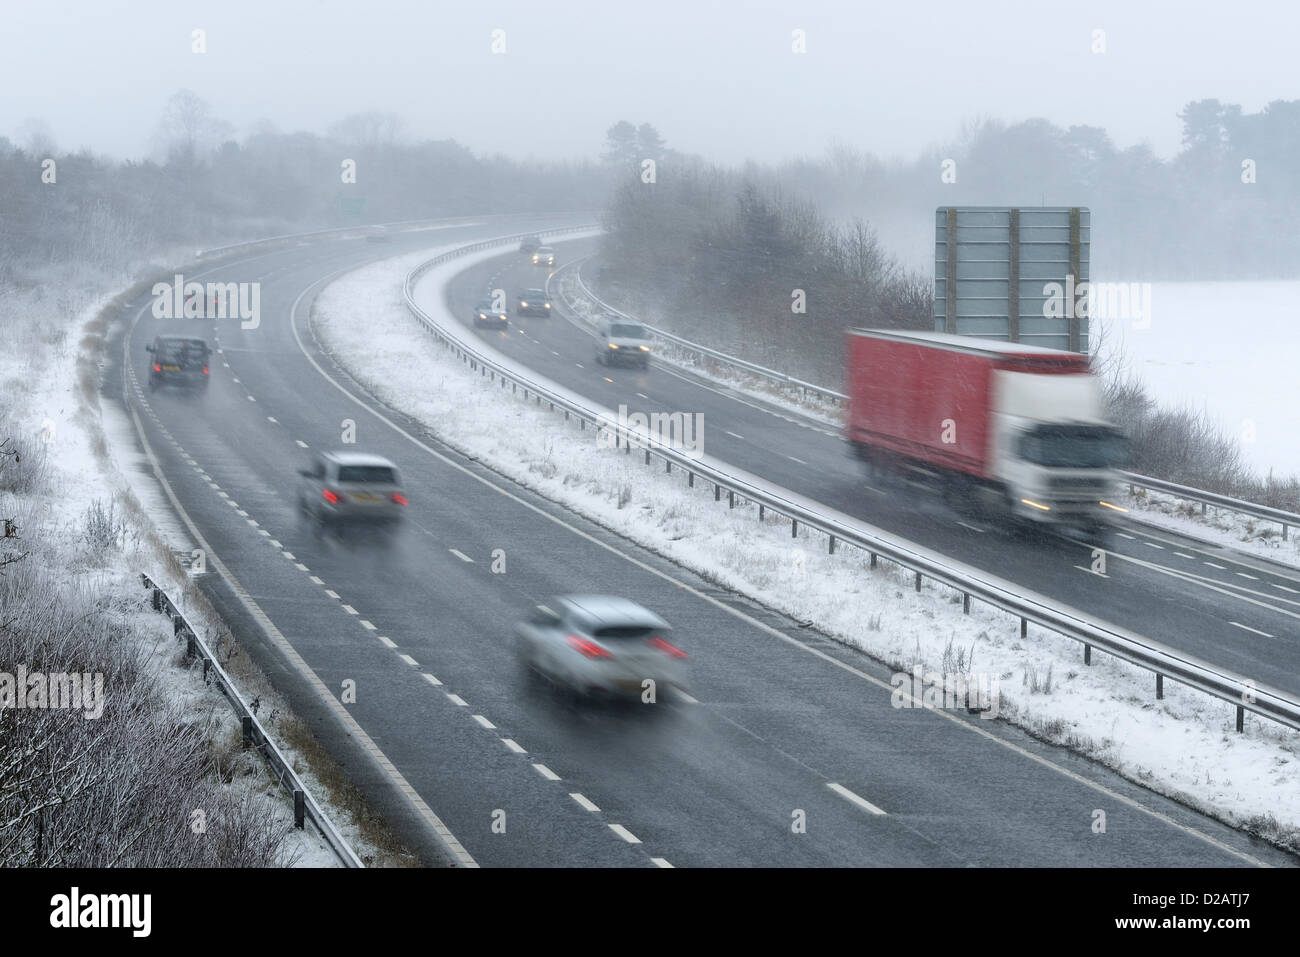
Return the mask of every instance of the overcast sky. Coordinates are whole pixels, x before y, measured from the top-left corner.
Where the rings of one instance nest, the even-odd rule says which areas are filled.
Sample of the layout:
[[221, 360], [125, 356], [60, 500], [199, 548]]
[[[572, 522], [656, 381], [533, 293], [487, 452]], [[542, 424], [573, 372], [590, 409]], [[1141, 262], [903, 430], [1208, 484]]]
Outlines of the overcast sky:
[[[476, 151], [556, 158], [595, 158], [607, 127], [619, 119], [655, 124], [671, 146], [724, 162], [820, 154], [835, 139], [887, 156], [906, 157], [953, 139], [964, 123], [981, 116], [1103, 126], [1122, 148], [1146, 141], [1163, 157], [1179, 149], [1179, 111], [1187, 101], [1214, 96], [1254, 112], [1270, 100], [1300, 98], [1295, 46], [1300, 29], [1300, 3], [1035, 2], [725, 2], [662, 0], [483, 2], [476, 0], [218, 0], [0, 1], [0, 133], [23, 143], [22, 122], [32, 116], [47, 121], [61, 149], [86, 147], [118, 157], [147, 155], [166, 99], [182, 86], [194, 90], [242, 135], [262, 119], [285, 131], [316, 131], [351, 112], [375, 110], [398, 112], [416, 138], [453, 138]], [[205, 29], [207, 53], [191, 53], [191, 31]], [[792, 53], [792, 31], [805, 31], [807, 53]], [[1091, 53], [1095, 29], [1105, 30], [1105, 53]], [[493, 30], [504, 30], [505, 53], [492, 53]]]

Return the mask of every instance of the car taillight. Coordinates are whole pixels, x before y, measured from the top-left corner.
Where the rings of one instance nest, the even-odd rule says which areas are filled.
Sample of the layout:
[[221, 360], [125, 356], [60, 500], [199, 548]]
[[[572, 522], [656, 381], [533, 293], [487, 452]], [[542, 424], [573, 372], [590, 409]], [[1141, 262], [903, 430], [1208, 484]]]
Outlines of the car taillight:
[[570, 634], [566, 639], [569, 644], [585, 656], [592, 659], [607, 658], [612, 658], [611, 653], [602, 647], [590, 641]]
[[328, 502], [332, 504], [337, 504], [340, 500], [340, 495], [332, 490], [327, 488], [323, 490], [323, 498]]
[[203, 374], [205, 375], [209, 375], [209, 367], [205, 365], [203, 368]]
[[391, 499], [394, 503], [403, 506], [409, 506], [409, 501], [402, 493], [392, 493]]
[[686, 653], [659, 636], [655, 636], [647, 641], [650, 646], [674, 658], [680, 659], [684, 659], [688, 657]]
[[153, 371], [157, 372], [161, 371], [161, 365], [157, 363], [155, 363], [153, 367]]

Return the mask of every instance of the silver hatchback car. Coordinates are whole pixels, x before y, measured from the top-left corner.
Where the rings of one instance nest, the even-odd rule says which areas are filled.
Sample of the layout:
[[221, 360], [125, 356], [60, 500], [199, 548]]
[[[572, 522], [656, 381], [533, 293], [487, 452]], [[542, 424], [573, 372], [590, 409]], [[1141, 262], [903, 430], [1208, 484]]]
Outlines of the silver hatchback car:
[[393, 525], [401, 520], [409, 503], [402, 487], [398, 470], [392, 462], [380, 456], [352, 451], [319, 452], [314, 458], [311, 468], [300, 471], [298, 501], [300, 509], [323, 525], [351, 520]]
[[539, 605], [533, 616], [516, 626], [520, 656], [526, 665], [582, 695], [640, 696], [646, 702], [669, 700], [674, 690], [685, 687], [687, 654], [671, 642], [671, 627], [660, 617], [626, 598], [600, 595], [566, 595], [551, 599], [547, 605]]

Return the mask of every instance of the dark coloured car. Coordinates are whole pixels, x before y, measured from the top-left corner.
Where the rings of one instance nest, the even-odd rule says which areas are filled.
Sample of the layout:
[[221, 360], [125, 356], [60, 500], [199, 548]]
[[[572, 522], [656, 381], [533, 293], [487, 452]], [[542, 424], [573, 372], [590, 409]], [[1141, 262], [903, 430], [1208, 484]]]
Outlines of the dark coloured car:
[[532, 288], [523, 290], [516, 296], [516, 315], [550, 316], [552, 308], [552, 303], [549, 297], [543, 289]]
[[504, 311], [495, 307], [491, 299], [482, 299], [475, 307], [473, 315], [475, 327], [496, 325], [503, 328], [508, 326], [508, 317]]
[[159, 336], [145, 349], [152, 354], [153, 360], [149, 378], [149, 386], [151, 391], [165, 385], [206, 391], [210, 380], [209, 364], [211, 352], [205, 340], [198, 338], [171, 336]]

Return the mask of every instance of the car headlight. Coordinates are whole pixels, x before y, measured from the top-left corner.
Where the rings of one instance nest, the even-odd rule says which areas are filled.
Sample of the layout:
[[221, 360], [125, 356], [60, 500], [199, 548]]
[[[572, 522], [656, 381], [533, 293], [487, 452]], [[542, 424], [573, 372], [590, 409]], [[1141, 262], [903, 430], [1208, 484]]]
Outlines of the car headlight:
[[545, 303], [544, 308], [548, 309], [552, 308], [550, 303]]
[[612, 343], [610, 343], [608, 348], [617, 350], [620, 347], [616, 344]]
[[638, 348], [642, 351], [649, 351], [649, 347], [644, 345], [642, 345]]
[[520, 304], [521, 308], [526, 308], [529, 304], [525, 301], [521, 301]]

